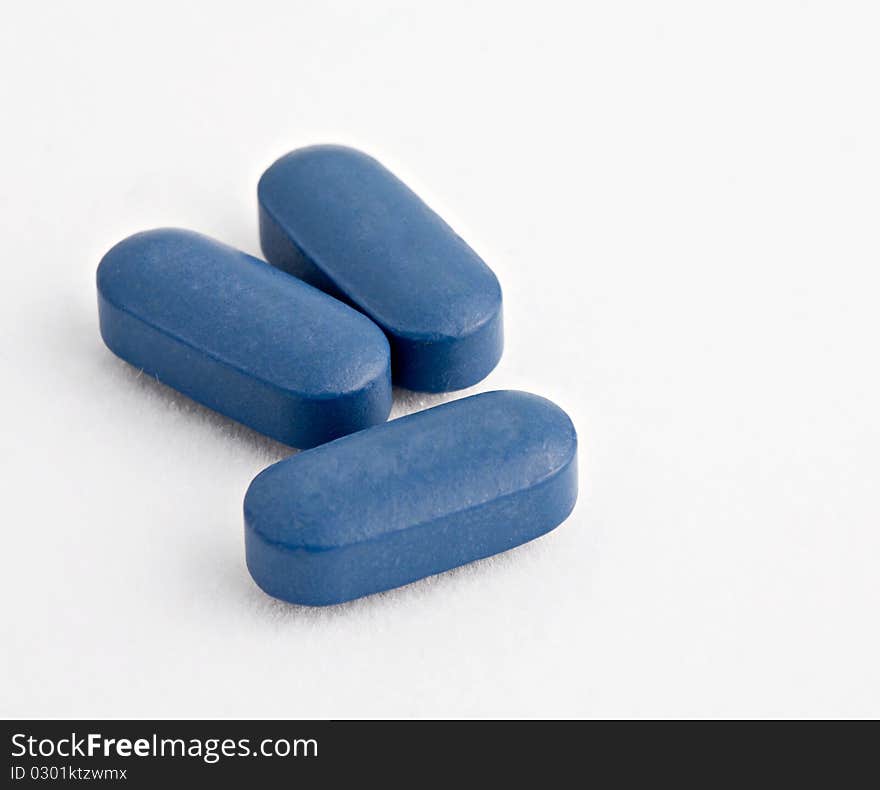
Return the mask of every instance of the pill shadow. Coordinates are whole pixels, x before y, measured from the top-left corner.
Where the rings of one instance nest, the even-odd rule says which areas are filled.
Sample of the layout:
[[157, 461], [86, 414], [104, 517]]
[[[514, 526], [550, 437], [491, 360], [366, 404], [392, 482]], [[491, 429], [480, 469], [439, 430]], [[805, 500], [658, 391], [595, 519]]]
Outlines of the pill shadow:
[[476, 386], [461, 390], [441, 393], [432, 393], [418, 392], [394, 386], [392, 391], [393, 403], [389, 419], [394, 419], [421, 411], [477, 393], [481, 389]]
[[286, 602], [272, 597], [260, 589], [250, 576], [244, 564], [227, 565], [224, 586], [235, 601], [253, 611], [265, 622], [271, 624], [309, 623], [319, 626], [382, 613], [390, 608], [415, 606], [443, 598], [476, 585], [485, 584], [492, 575], [499, 576], [514, 570], [519, 563], [535, 557], [540, 550], [538, 538], [508, 551], [472, 562], [410, 583], [403, 586], [342, 603], [325, 606], [309, 606]]
[[290, 447], [266, 436], [197, 402], [141, 370], [103, 350], [102, 368], [113, 378], [127, 387], [138, 390], [147, 401], [157, 402], [165, 409], [185, 416], [196, 424], [207, 426], [208, 430], [233, 441], [241, 444], [260, 457], [267, 459], [267, 465], [297, 453], [298, 449]]

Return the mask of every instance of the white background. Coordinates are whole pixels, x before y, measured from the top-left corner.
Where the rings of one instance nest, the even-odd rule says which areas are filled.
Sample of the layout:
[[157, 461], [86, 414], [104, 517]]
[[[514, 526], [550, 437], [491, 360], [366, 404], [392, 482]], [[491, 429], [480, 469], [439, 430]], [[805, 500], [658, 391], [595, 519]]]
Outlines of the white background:
[[[875, 2], [451, 3], [434, 4], [336, 3], [17, 3], [6, 7], [0, 33], [0, 360], [2, 373], [1, 714], [33, 717], [879, 716], [880, 380], [878, 373], [880, 226], [880, 20]], [[244, 565], [241, 501], [253, 475], [290, 452], [154, 383], [111, 355], [98, 336], [94, 272], [103, 252], [131, 232], [162, 225], [189, 227], [259, 255], [255, 186], [262, 169], [291, 148], [327, 140], [360, 146], [390, 166], [450, 222], [494, 268], [504, 288], [507, 348], [499, 368], [472, 391], [517, 387], [550, 397], [570, 413], [580, 434], [581, 498], [561, 528], [522, 549], [392, 592], [322, 611], [269, 600], [251, 581]], [[393, 417], [444, 400], [399, 394]]]

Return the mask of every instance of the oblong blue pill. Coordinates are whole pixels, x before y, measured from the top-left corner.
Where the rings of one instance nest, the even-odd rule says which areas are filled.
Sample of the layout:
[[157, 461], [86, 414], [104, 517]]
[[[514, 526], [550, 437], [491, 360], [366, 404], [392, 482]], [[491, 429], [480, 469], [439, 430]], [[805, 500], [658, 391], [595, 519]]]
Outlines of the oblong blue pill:
[[576, 433], [568, 415], [548, 400], [522, 392], [496, 391], [457, 400], [348, 436], [291, 457], [264, 470], [250, 485], [244, 503], [246, 562], [255, 582], [268, 594], [290, 602], [311, 605], [335, 604], [394, 587], [512, 548], [550, 531], [567, 517], [577, 500]]
[[391, 343], [393, 382], [409, 389], [438, 392], [473, 386], [497, 365], [503, 348], [501, 287], [492, 271], [460, 237], [404, 184], [374, 159], [348, 147], [323, 145], [297, 150], [276, 161], [261, 177], [258, 189], [262, 251], [269, 262], [356, 306], [383, 328]]
[[188, 396], [268, 436], [295, 447], [310, 447], [386, 420], [391, 406], [390, 355], [386, 337], [369, 319], [335, 299], [253, 257], [201, 235], [186, 230], [162, 229], [135, 234], [116, 245], [104, 256], [96, 273], [101, 334], [107, 346], [118, 356]]

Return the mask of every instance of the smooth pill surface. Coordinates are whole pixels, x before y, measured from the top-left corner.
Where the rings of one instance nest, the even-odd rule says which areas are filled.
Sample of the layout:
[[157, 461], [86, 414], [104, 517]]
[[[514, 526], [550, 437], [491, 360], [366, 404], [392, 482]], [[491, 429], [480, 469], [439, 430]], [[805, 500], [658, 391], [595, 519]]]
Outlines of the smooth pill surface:
[[244, 504], [247, 567], [258, 585], [268, 594], [290, 602], [311, 605], [334, 604], [395, 587], [510, 549], [550, 531], [567, 517], [577, 500], [576, 433], [568, 415], [548, 400], [522, 392], [496, 391], [464, 398], [377, 426], [288, 458], [264, 470], [250, 485]]
[[262, 176], [258, 189], [262, 251], [270, 263], [357, 307], [382, 327], [391, 345], [394, 383], [413, 390], [438, 392], [469, 387], [482, 379], [498, 364], [503, 348], [501, 289], [494, 274], [475, 252], [409, 188], [373, 158], [351, 148], [327, 145], [299, 149], [278, 160]]
[[115, 245], [100, 262], [97, 278], [100, 330], [105, 343], [116, 355], [197, 401], [264, 434], [294, 447], [310, 447], [386, 420], [391, 406], [390, 355], [386, 337], [369, 319], [343, 303], [253, 257], [201, 235], [185, 230], [163, 229], [136, 234]]

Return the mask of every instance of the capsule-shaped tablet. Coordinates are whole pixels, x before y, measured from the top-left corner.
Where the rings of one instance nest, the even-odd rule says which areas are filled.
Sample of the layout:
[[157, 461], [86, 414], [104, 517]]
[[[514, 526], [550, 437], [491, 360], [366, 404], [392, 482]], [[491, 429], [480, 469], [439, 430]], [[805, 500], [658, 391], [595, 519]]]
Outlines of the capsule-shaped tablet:
[[391, 406], [390, 355], [387, 339], [369, 319], [343, 303], [253, 257], [198, 234], [184, 230], [162, 229], [136, 234], [115, 245], [101, 260], [97, 274], [98, 301], [101, 333], [106, 345], [118, 356], [197, 401], [268, 436], [295, 447], [310, 447], [386, 420]]
[[576, 434], [568, 415], [548, 400], [524, 392], [495, 391], [457, 400], [377, 426], [291, 457], [267, 468], [251, 482], [244, 503], [247, 566], [256, 583], [268, 594], [290, 602], [311, 605], [335, 604], [394, 587], [509, 549], [550, 531], [569, 515], [577, 497]]
[[357, 307], [383, 328], [391, 345], [394, 383], [413, 390], [440, 392], [468, 387], [483, 379], [498, 363], [503, 348], [501, 290], [494, 273], [454, 231], [404, 184], [374, 159], [349, 147], [325, 145], [296, 150], [274, 163], [262, 176], [258, 189], [262, 251], [270, 263]]

